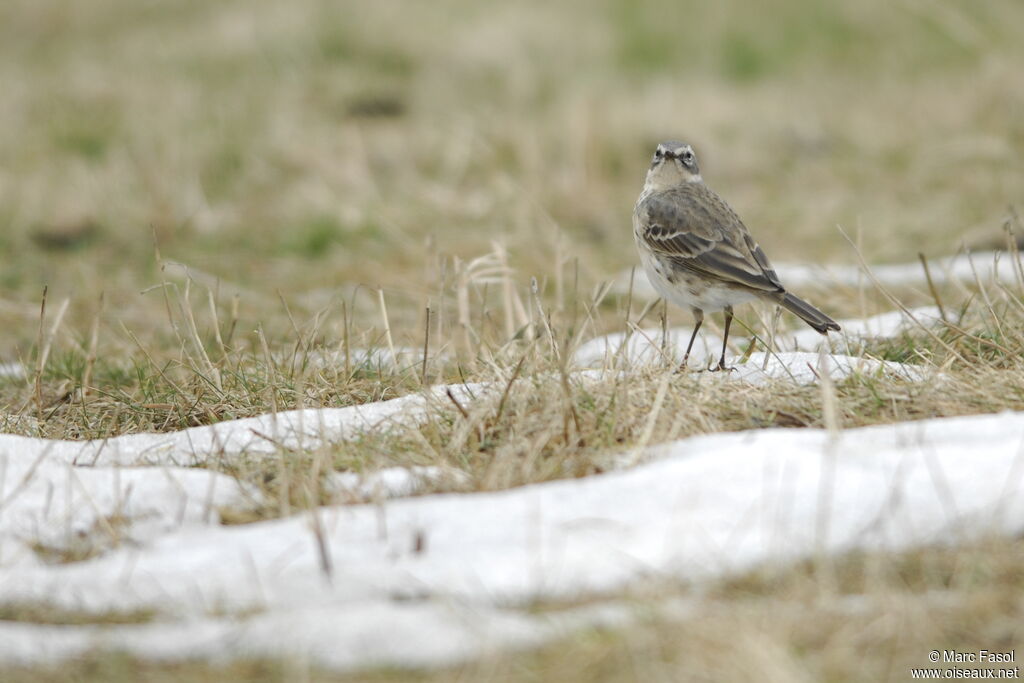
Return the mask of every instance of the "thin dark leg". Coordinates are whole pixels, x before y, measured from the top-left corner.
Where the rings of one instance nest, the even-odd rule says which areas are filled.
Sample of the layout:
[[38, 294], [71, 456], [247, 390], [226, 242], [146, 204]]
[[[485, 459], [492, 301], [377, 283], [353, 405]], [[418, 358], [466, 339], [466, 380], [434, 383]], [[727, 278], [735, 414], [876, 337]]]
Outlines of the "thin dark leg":
[[680, 372], [685, 370], [691, 350], [703, 321], [703, 311], [694, 308], [693, 313], [695, 320], [695, 326], [682, 361], [678, 369]]
[[725, 361], [725, 357], [726, 349], [730, 326], [733, 318], [733, 311], [730, 305], [724, 308], [725, 321], [722, 353], [718, 368], [720, 370], [726, 370]]

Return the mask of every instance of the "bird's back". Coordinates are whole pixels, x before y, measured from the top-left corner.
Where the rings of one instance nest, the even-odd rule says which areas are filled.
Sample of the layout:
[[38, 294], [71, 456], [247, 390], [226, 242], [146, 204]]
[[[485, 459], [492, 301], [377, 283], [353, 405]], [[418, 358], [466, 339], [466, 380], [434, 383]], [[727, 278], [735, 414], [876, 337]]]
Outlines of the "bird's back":
[[670, 259], [680, 267], [696, 271], [724, 282], [765, 292], [782, 292], [783, 288], [772, 266], [739, 217], [720, 196], [701, 182], [681, 183], [665, 190], [642, 194], [636, 206], [637, 234], [660, 257]]

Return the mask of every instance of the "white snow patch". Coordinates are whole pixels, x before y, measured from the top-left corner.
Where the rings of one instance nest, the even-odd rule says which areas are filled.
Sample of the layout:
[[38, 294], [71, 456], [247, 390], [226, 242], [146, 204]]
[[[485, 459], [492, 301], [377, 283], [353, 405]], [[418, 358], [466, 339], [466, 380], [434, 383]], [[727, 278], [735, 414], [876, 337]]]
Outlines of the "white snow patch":
[[[901, 311], [892, 311], [864, 319], [848, 319], [838, 321], [843, 330], [825, 337], [810, 328], [778, 334], [773, 341], [778, 352], [770, 354], [766, 367], [763, 352], [753, 353], [745, 363], [735, 365], [739, 378], [764, 379], [766, 375], [814, 381], [814, 373], [807, 373], [808, 361], [817, 370], [819, 364], [816, 352], [824, 346], [825, 350], [841, 351], [858, 348], [866, 339], [893, 337], [920, 325], [934, 326], [940, 318], [937, 307], [928, 306], [909, 310], [910, 315]], [[655, 329], [634, 330], [631, 334], [614, 333], [590, 340], [579, 347], [574, 356], [577, 365], [583, 367], [624, 367], [650, 365], [678, 364], [683, 356], [692, 333], [692, 328], [670, 328], [667, 343], [663, 343], [661, 330]], [[829, 366], [842, 372], [831, 374], [837, 379], [854, 371], [875, 372], [880, 369], [915, 381], [926, 377], [925, 369], [899, 363], [857, 358], [836, 353], [829, 355]], [[722, 337], [703, 329], [695, 340], [689, 363], [691, 369], [705, 369], [717, 363], [721, 352]], [[749, 342], [749, 337], [731, 334], [730, 339], [735, 348], [745, 347]], [[754, 369], [764, 369], [760, 375]]]
[[215, 661], [241, 657], [259, 658], [296, 656], [314, 660], [321, 666], [338, 669], [375, 666], [434, 667], [453, 664], [495, 650], [539, 645], [566, 632], [557, 628], [557, 621], [510, 610], [457, 603], [372, 601], [365, 604], [310, 606], [259, 614], [245, 620], [205, 619], [107, 627], [92, 626], [76, 627], [0, 623], [0, 661], [26, 663], [57, 660], [100, 650], [128, 652], [147, 659], [204, 658]]
[[[141, 548], [122, 547], [94, 560], [64, 566], [0, 567], [0, 602], [46, 601], [66, 608], [96, 611], [144, 608], [159, 609], [162, 621], [135, 627], [0, 625], [0, 659], [51, 661], [95, 646], [129, 650], [152, 657], [228, 656], [249, 654], [307, 656], [325, 665], [343, 668], [387, 663], [412, 666], [477, 656], [495, 647], [527, 645], [552, 636], [551, 620], [515, 609], [539, 599], [576, 597], [613, 590], [651, 575], [692, 580], [712, 579], [767, 563], [787, 563], [819, 553], [837, 554], [855, 549], [904, 549], [927, 543], [957, 543], [993, 533], [1014, 534], [1024, 530], [1024, 414], [1004, 413], [852, 429], [833, 435], [821, 430], [769, 430], [701, 436], [651, 448], [637, 467], [583, 479], [564, 480], [493, 493], [435, 495], [317, 511], [332, 572], [327, 579], [309, 515], [236, 527], [186, 526]], [[254, 616], [213, 617], [211, 611], [264, 610]]]
[[[343, 442], [371, 429], [420, 424], [447, 391], [470, 405], [488, 386], [452, 384], [393, 400], [346, 408], [297, 410], [162, 434], [140, 434], [77, 443], [0, 434], [0, 603], [44, 603], [87, 612], [149, 608], [160, 613], [154, 624], [55, 626], [0, 622], [0, 661], [49, 661], [98, 649], [122, 649], [148, 658], [299, 656], [339, 669], [385, 664], [407, 666], [448, 664], [499, 648], [534, 646], [580, 625], [612, 618], [598, 610], [532, 614], [521, 609], [535, 600], [564, 599], [609, 591], [653, 575], [706, 580], [768, 562], [788, 562], [819, 551], [837, 553], [856, 548], [902, 548], [1024, 528], [1022, 494], [1024, 414], [947, 419], [851, 430], [834, 437], [819, 430], [774, 430], [705, 436], [620, 456], [619, 460], [646, 465], [580, 480], [566, 480], [494, 493], [409, 496], [462, 473], [437, 467], [387, 468], [362, 474], [341, 471], [327, 476], [335, 500], [367, 504], [324, 508], [292, 518], [234, 527], [217, 526], [216, 508], [251, 502], [258, 494], [225, 475], [182, 466], [246, 455], [274, 454]], [[734, 370], [702, 377], [758, 383], [774, 378], [811, 383], [825, 370], [836, 380], [852, 373], [891, 374], [917, 382], [926, 369], [848, 355], [816, 353], [824, 339], [810, 330], [779, 335], [776, 354], [754, 353]], [[608, 368], [618, 352], [633, 364], [662, 363], [660, 331], [593, 339], [576, 353], [577, 364]], [[830, 338], [833, 350], [849, 349], [867, 337], [894, 336], [916, 323], [894, 312], [863, 320], [843, 320], [844, 335]], [[109, 535], [99, 557], [67, 565], [45, 565], [30, 546], [40, 543], [56, 552]], [[717, 359], [721, 339], [699, 335], [691, 365]], [[691, 330], [671, 330], [668, 354], [680, 357]], [[935, 324], [935, 308], [911, 311], [918, 324]], [[582, 370], [576, 377], [604, 377], [602, 370]]]
[[763, 384], [774, 379], [786, 379], [798, 384], [811, 384], [818, 381], [822, 373], [823, 364], [831, 379], [839, 380], [854, 374], [897, 378], [909, 381], [921, 381], [928, 376], [926, 369], [903, 363], [837, 354], [820, 355], [815, 353], [787, 352], [773, 353], [755, 352], [745, 363], [733, 365], [731, 370], [723, 374], [728, 378], [755, 384]]
[[186, 524], [218, 523], [217, 507], [240, 503], [247, 494], [233, 478], [210, 471], [170, 467], [152, 468], [79, 468], [50, 458], [44, 451], [34, 459], [0, 453], [0, 566], [8, 567], [26, 563], [32, 565], [40, 561], [31, 548], [38, 545], [53, 554], [74, 553], [76, 548], [107, 548], [123, 544], [138, 544], [159, 534], [175, 530]]
[[353, 472], [334, 472], [327, 475], [327, 489], [330, 494], [347, 502], [368, 502], [414, 495], [428, 486], [448, 481], [465, 484], [469, 477], [461, 470], [431, 466], [414, 466], [412, 467], [388, 467], [364, 474]]
[[803, 327], [797, 331], [780, 334], [775, 341], [777, 347], [786, 350], [812, 351], [818, 349], [825, 340], [828, 344], [827, 348], [838, 349], [854, 347], [866, 340], [882, 338], [894, 338], [906, 332], [922, 328], [931, 328], [936, 326], [942, 321], [940, 310], [935, 306], [924, 306], [906, 310], [895, 310], [864, 318], [841, 319], [837, 321], [842, 329], [840, 333], [830, 333], [827, 339], [810, 327]]
[[[929, 269], [934, 283], [956, 282], [973, 283], [977, 279], [983, 283], [995, 281], [1007, 284], [1017, 282], [1018, 277], [1012, 256], [1004, 252], [993, 251], [958, 255], [929, 261]], [[780, 263], [774, 266], [781, 282], [790, 290], [804, 287], [825, 287], [837, 285], [852, 287], [871, 286], [871, 279], [860, 266], [838, 264], [822, 265]], [[926, 275], [920, 263], [915, 261], [910, 263], [873, 265], [870, 271], [878, 281], [887, 286], [919, 286], [927, 283]], [[611, 292], [622, 295], [629, 293], [631, 272], [633, 279], [633, 296], [643, 300], [653, 300], [659, 297], [641, 268], [622, 270], [612, 281]]]
[[[980, 252], [971, 254], [963, 254], [929, 261], [929, 270], [934, 283], [960, 282], [975, 282], [976, 276], [982, 283], [994, 281], [1005, 283], [1014, 283], [1017, 279], [1012, 255], [1003, 252]], [[859, 266], [841, 265], [811, 265], [786, 263], [776, 268], [780, 280], [788, 287], [840, 284], [853, 287], [870, 284], [871, 280]], [[883, 284], [891, 286], [926, 284], [927, 280], [923, 267], [918, 261], [908, 263], [875, 265], [871, 266], [871, 273]]]
[[328, 443], [349, 439], [358, 434], [390, 424], [415, 424], [426, 418], [429, 401], [440, 399], [448, 390], [461, 400], [471, 398], [474, 391], [486, 391], [485, 387], [474, 385], [438, 386], [423, 394], [413, 394], [391, 400], [342, 408], [303, 409], [234, 420], [167, 433], [134, 434], [87, 441], [59, 441], [5, 434], [0, 435], [0, 452], [31, 460], [45, 452], [49, 459], [77, 465], [93, 466], [117, 464], [128, 465], [163, 464], [187, 466], [204, 463], [209, 456], [218, 458], [240, 454], [278, 453], [283, 449], [309, 449]]
[[[420, 365], [423, 360], [423, 348], [400, 346], [393, 349], [387, 347], [359, 348], [351, 349], [347, 354], [343, 348], [327, 349], [316, 349], [297, 355], [277, 355], [275, 361], [285, 364], [304, 364], [319, 368], [334, 368], [342, 371], [347, 367], [372, 371], [378, 369], [391, 370]], [[445, 354], [432, 354], [429, 358], [445, 357]]]
[[4, 363], [0, 363], [0, 378], [21, 379], [27, 376], [27, 371], [24, 365], [19, 362], [6, 362]]
[[[415, 424], [426, 418], [428, 403], [447, 391], [465, 400], [472, 395], [473, 386], [455, 385], [388, 401], [339, 409], [306, 409], [231, 421], [164, 434], [139, 434], [81, 442], [55, 440], [0, 434], [0, 567], [41, 562], [34, 549], [45, 548], [52, 556], [107, 550], [121, 544], [140, 545], [187, 524], [217, 524], [219, 507], [251, 505], [260, 502], [260, 493], [228, 476], [182, 465], [201, 464], [212, 458], [219, 461], [243, 454], [279, 454], [285, 449], [310, 448], [343, 441], [367, 430], [394, 424]], [[340, 501], [362, 501], [408, 495], [455, 474], [435, 468], [393, 468], [361, 475], [335, 472], [328, 481]]]

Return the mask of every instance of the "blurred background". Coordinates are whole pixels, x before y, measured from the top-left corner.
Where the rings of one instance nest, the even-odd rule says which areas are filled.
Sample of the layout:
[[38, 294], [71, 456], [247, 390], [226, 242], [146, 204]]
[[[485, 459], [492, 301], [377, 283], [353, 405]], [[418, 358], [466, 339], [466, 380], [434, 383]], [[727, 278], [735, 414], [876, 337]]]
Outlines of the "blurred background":
[[[629, 217], [655, 142], [670, 137], [694, 144], [708, 182], [734, 206], [775, 262], [857, 262], [836, 226], [842, 226], [872, 262], [894, 262], [1001, 244], [1008, 208], [1024, 199], [1024, 40], [1024, 5], [1016, 0], [868, 0], [846, 3], [783, 0], [755, 8], [748, 3], [610, 0], [553, 2], [252, 0], [5, 0], [0, 6], [0, 312], [8, 324], [1, 351], [7, 359], [26, 356], [39, 333], [38, 314], [44, 285], [52, 303], [70, 299], [60, 332], [71, 347], [85, 349], [92, 320], [99, 320], [100, 347], [135, 348], [125, 329], [155, 348], [172, 347], [163, 281], [207, 286], [218, 308], [237, 306], [241, 329], [289, 330], [289, 314], [311, 316], [344, 300], [355, 324], [378, 325], [377, 287], [383, 287], [395, 338], [420, 338], [423, 312], [468, 261], [499, 252], [524, 293], [535, 275], [544, 298], [571, 287], [588, 292], [636, 263]], [[815, 299], [836, 316], [853, 311], [852, 303]]]

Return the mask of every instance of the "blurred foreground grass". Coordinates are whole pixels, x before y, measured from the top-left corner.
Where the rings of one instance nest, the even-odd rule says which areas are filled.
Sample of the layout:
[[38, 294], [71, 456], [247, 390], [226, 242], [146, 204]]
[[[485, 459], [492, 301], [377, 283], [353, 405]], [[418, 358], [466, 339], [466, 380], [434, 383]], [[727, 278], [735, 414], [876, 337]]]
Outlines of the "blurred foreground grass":
[[[911, 681], [910, 669], [932, 667], [927, 654], [933, 650], [1021, 652], [1020, 606], [1006, 597], [1020, 594], [1022, 542], [993, 540], [955, 549], [932, 547], [895, 554], [858, 553], [830, 562], [760, 570], [697, 590], [656, 580], [610, 602], [609, 611], [623, 610], [634, 616], [625, 626], [598, 626], [578, 631], [532, 652], [498, 652], [464, 665], [429, 671], [386, 668], [347, 674], [322, 671], [300, 657], [285, 661], [185, 662], [144, 661], [124, 654], [90, 655], [58, 666], [16, 667], [4, 671], [7, 683], [106, 683], [194, 681], [215, 682], [285, 683], [300, 680], [349, 683], [516, 681], [614, 682], [619, 681], [701, 681], [786, 683], [820, 681]], [[980, 669], [1014, 669], [1015, 663], [976, 666]], [[557, 608], [538, 604], [537, 610]]]

